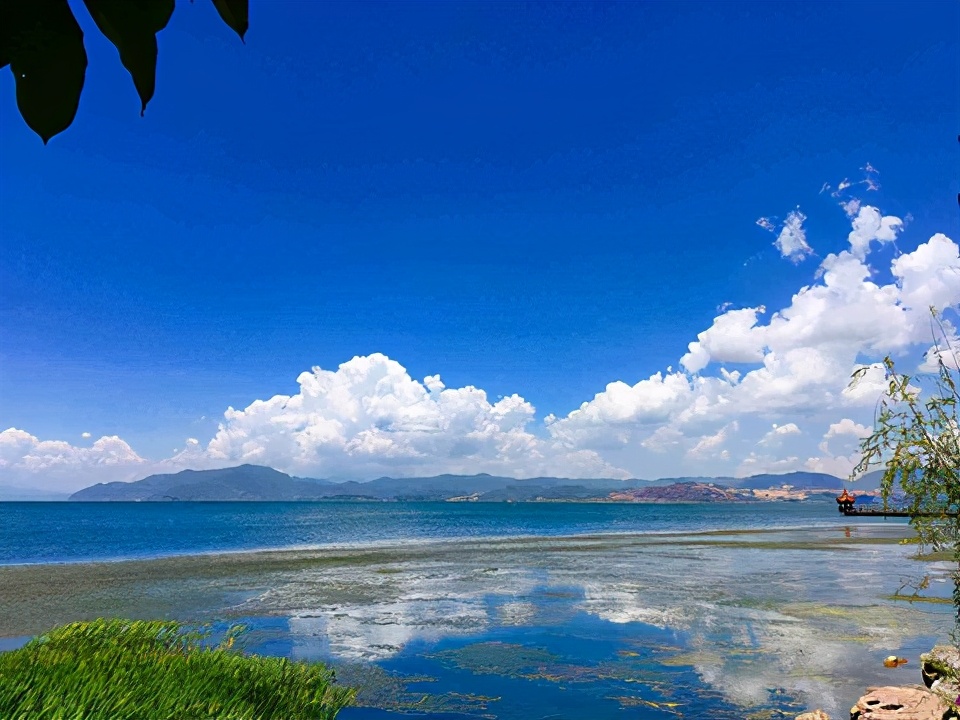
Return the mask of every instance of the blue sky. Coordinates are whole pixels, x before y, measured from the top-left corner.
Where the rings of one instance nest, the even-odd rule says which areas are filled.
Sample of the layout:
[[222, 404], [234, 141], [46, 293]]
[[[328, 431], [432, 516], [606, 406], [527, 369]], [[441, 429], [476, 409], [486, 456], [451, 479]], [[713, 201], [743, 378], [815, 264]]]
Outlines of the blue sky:
[[[957, 127], [960, 86], [960, 7], [955, 3], [350, 4], [252, 1], [250, 30], [243, 45], [204, 1], [181, 3], [161, 35], [156, 95], [142, 119], [132, 82], [80, 3], [71, 3], [83, 27], [91, 64], [75, 124], [44, 147], [16, 112], [12, 75], [0, 75], [0, 425], [80, 452], [101, 437], [119, 436], [145, 462], [164, 461], [190, 437], [204, 447], [214, 436], [225, 409], [298, 392], [297, 376], [315, 365], [332, 372], [355, 356], [383, 353], [417, 380], [439, 373], [447, 388], [481, 387], [491, 402], [517, 394], [535, 408], [525, 427], [536, 438], [551, 437], [543, 417], [564, 417], [617, 380], [630, 385], [672, 367], [726, 306], [786, 308], [800, 287], [817, 283], [818, 262], [847, 248], [851, 221], [831, 193], [842, 179], [861, 180], [866, 162], [878, 169], [879, 192], [850, 188], [886, 216], [906, 219], [903, 231], [872, 254], [876, 283], [891, 283], [890, 261], [940, 232], [957, 239]], [[625, 446], [610, 451], [564, 436], [565, 449], [602, 454], [605, 465], [636, 475], [697, 469], [695, 456], [682, 465], [631, 454], [646, 437], [680, 417], [640, 420], [634, 413]], [[342, 444], [332, 465], [323, 453], [288, 469], [341, 476], [446, 469], [444, 464], [352, 464]], [[736, 421], [737, 432], [794, 422], [807, 411], [776, 406], [688, 430], [691, 446]], [[781, 222], [799, 204], [812, 257], [792, 263], [772, 245]], [[865, 363], [884, 351], [918, 351], [913, 340], [886, 348], [866, 339], [854, 356]], [[797, 456], [798, 468], [831, 422], [866, 417], [838, 407]], [[738, 364], [717, 354], [704, 376]], [[467, 466], [484, 469], [488, 455], [459, 454]], [[232, 445], [218, 460], [250, 459]], [[773, 218], [774, 236], [755, 224], [760, 216]], [[380, 418], [370, 428], [390, 433], [393, 422]], [[492, 466], [524, 475], [526, 465]]]

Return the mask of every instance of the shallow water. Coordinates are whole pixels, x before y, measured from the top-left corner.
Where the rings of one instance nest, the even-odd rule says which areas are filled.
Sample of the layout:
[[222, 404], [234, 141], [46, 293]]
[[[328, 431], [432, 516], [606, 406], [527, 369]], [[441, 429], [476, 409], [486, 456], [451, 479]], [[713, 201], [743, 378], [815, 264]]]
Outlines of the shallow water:
[[[869, 684], [918, 681], [917, 658], [951, 629], [952, 606], [888, 601], [902, 577], [932, 570], [935, 591], [947, 596], [947, 565], [919, 568], [904, 546], [877, 543], [881, 538], [874, 528], [853, 529], [851, 539], [839, 528], [831, 530], [675, 538], [608, 538], [585, 542], [544, 541], [535, 550], [502, 542], [464, 548], [457, 555], [341, 570], [295, 572], [233, 610], [240, 615], [285, 617], [287, 623], [272, 632], [290, 657], [370, 664], [401, 675], [421, 675], [434, 680], [405, 687], [399, 705], [409, 710], [457, 707], [457, 717], [535, 718], [681, 717], [740, 718], [763, 711], [796, 712], [798, 708], [821, 707], [838, 717]], [[360, 702], [390, 708], [379, 687], [385, 679], [365, 676], [361, 666], [348, 668], [346, 680], [371, 684]], [[892, 652], [910, 658], [911, 664], [897, 670], [883, 669], [881, 659]], [[344, 718], [381, 718], [374, 709], [353, 709]]]
[[[745, 517], [703, 506], [659, 506], [613, 512], [593, 506], [564, 505], [561, 511], [529, 509], [550, 532], [518, 533], [512, 522], [484, 520], [491, 508], [440, 505], [430, 510], [435, 522], [409, 542], [368, 540], [351, 547], [208, 555], [90, 564], [0, 566], [0, 636], [19, 637], [61, 622], [106, 614], [247, 625], [246, 648], [253, 651], [334, 663], [342, 682], [360, 686], [359, 706], [342, 712], [344, 720], [384, 720], [390, 717], [538, 719], [543, 718], [791, 718], [802, 709], [820, 707], [841, 718], [867, 685], [919, 681], [918, 656], [952, 629], [952, 605], [889, 599], [903, 581], [932, 575], [928, 596], [949, 597], [948, 563], [921, 563], [909, 557], [916, 548], [896, 542], [910, 532], [902, 523], [837, 524], [834, 516], [819, 516], [799, 530], [811, 506], [778, 506], [760, 522], [794, 529], [735, 530]], [[882, 657], [896, 653], [909, 659], [909, 665], [893, 670], [882, 668]], [[469, 526], [453, 536], [424, 537], [459, 522]], [[615, 533], [595, 532], [595, 523], [620, 517]], [[690, 532], [692, 526], [720, 528], [719, 532]], [[646, 512], [662, 524], [640, 523]], [[469, 537], [483, 525], [488, 537]], [[491, 506], [508, 515], [510, 506]], [[643, 533], [624, 532], [641, 524]]]

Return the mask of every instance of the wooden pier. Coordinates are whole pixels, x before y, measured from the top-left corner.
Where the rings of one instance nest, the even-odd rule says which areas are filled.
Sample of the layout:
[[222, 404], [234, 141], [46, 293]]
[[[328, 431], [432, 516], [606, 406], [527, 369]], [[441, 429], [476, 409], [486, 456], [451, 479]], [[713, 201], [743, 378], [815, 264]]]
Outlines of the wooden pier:
[[927, 513], [912, 513], [907, 511], [899, 510], [868, 509], [862, 507], [858, 508], [841, 509], [840, 511], [843, 515], [857, 517], [861, 516], [866, 517], [915, 517], [919, 516], [926, 517], [939, 517], [939, 514]]
[[862, 506], [856, 508], [855, 503], [856, 496], [849, 494], [845, 488], [837, 500], [839, 513], [849, 517], [906, 517], [910, 518], [917, 517], [957, 517], [959, 513], [940, 513], [912, 512], [902, 509], [891, 509], [887, 508], [875, 509]]

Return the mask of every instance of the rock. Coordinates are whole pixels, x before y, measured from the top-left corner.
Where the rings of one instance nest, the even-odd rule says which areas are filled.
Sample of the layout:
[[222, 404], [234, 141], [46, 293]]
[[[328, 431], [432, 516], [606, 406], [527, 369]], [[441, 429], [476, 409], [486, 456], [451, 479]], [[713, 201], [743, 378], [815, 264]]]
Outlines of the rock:
[[960, 649], [954, 646], [946, 645], [937, 645], [928, 653], [921, 654], [921, 673], [926, 687], [933, 688], [938, 683], [943, 684], [951, 682], [955, 685], [960, 677]]
[[922, 686], [890, 686], [875, 688], [869, 688], [867, 693], [851, 708], [851, 720], [943, 720], [949, 717], [956, 717], [945, 699]]
[[829, 716], [822, 710], [818, 709], [813, 711], [803, 713], [795, 718], [797, 720], [830, 720]]

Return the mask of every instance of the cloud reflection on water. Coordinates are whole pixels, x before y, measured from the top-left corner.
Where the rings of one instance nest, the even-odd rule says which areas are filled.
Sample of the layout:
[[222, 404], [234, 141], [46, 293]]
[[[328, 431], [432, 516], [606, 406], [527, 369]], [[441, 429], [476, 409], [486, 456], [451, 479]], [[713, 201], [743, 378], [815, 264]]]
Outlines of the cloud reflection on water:
[[[478, 638], [499, 627], [548, 626], [561, 635], [574, 615], [582, 612], [622, 626], [624, 645], [644, 645], [644, 625], [681, 632], [685, 650], [675, 663], [692, 666], [704, 682], [744, 708], [763, 705], [777, 689], [838, 715], [865, 686], [889, 678], [877, 661], [878, 654], [900, 653], [910, 657], [950, 630], [950, 606], [898, 604], [882, 598], [896, 591], [900, 576], [919, 572], [907, 549], [898, 545], [832, 544], [836, 529], [799, 534], [788, 532], [735, 536], [699, 536], [699, 542], [681, 538], [615, 538], [590, 544], [556, 539], [534, 547], [498, 542], [465, 544], [437, 559], [403, 559], [371, 565], [291, 573], [246, 606], [246, 611], [288, 615], [295, 657], [325, 655], [344, 661], [384, 661], [452, 637]], [[950, 569], [943, 563], [923, 568], [944, 577]]]

